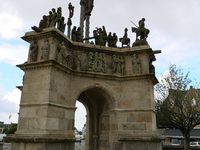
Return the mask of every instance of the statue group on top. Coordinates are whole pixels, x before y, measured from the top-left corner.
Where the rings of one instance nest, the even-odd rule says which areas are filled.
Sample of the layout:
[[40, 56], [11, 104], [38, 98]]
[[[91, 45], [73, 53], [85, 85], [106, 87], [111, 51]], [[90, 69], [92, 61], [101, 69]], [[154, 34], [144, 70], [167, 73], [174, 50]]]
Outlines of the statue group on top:
[[82, 36], [81, 33], [81, 29], [79, 26], [78, 28], [75, 26], [74, 26], [71, 32], [71, 40], [77, 42], [83, 42]]
[[117, 33], [113, 33], [113, 35], [110, 31], [107, 37], [108, 47], [117, 47], [117, 44], [118, 38], [116, 34]]
[[[95, 39], [89, 43], [91, 44], [100, 45], [100, 46], [117, 47], [118, 38], [116, 34], [117, 33], [111, 33], [110, 31], [108, 35], [104, 26], [101, 28], [96, 28], [93, 32], [93, 37], [89, 37], [89, 24], [90, 24], [89, 20], [94, 6], [93, 3], [94, 0], [80, 0], [81, 9], [80, 26], [78, 27], [74, 26], [71, 30], [72, 22], [72, 18], [74, 14], [74, 7], [70, 2], [68, 5], [69, 13], [68, 22], [67, 20], [68, 31], [67, 35], [72, 41], [88, 43], [90, 39]], [[53, 7], [51, 11], [50, 10], [48, 15], [44, 15], [40, 22], [38, 27], [34, 26], [33, 25], [32, 29], [37, 32], [41, 32], [44, 28], [55, 27], [59, 29], [60, 31], [64, 33], [66, 24], [64, 22], [65, 18], [62, 15], [62, 8], [58, 6], [57, 11]], [[134, 43], [133, 42], [132, 47], [140, 45], [148, 45], [147, 38], [150, 31], [150, 30], [145, 27], [145, 18], [140, 19], [137, 26], [133, 21], [134, 26], [136, 26], [131, 28], [132, 32], [136, 34], [136, 39]], [[121, 41], [121, 46], [122, 48], [126, 47], [130, 47], [130, 39], [128, 36], [128, 28], [125, 28], [123, 37], [118, 39], [120, 43]], [[86, 21], [85, 33], [85, 37], [83, 36], [84, 30], [84, 21]]]
[[105, 27], [104, 26], [102, 28], [98, 28], [96, 26], [96, 28], [93, 32], [93, 38], [95, 39], [95, 43], [96, 45], [105, 46], [107, 45], [109, 47], [117, 47], [117, 44], [118, 38], [116, 34], [117, 33], [113, 33], [113, 35], [110, 31], [108, 35], [107, 34]]
[[64, 33], [65, 31], [65, 27], [66, 25], [64, 21], [65, 19], [62, 15], [62, 9], [63, 8], [59, 7], [57, 8], [57, 12], [55, 8], [52, 8], [51, 12], [50, 10], [48, 15], [44, 15], [39, 24], [39, 27], [35, 26], [32, 27], [33, 30], [37, 32], [41, 32], [43, 29], [51, 27], [57, 27], [57, 29], [58, 29], [62, 32]]
[[95, 27], [97, 28], [93, 31], [93, 35], [95, 40], [95, 44], [97, 45], [106, 46], [107, 38], [107, 33], [105, 27], [104, 26], [101, 28], [99, 28]]

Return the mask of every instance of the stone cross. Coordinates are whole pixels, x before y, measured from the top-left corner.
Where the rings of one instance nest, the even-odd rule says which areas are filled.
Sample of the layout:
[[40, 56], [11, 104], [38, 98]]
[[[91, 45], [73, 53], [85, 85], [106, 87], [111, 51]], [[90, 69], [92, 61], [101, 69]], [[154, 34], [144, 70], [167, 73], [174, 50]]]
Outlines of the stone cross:
[[[85, 34], [85, 38], [88, 39], [89, 37], [90, 21], [91, 12], [92, 12], [94, 5], [93, 6], [94, 0], [80, 0], [81, 9], [80, 20], [80, 25], [82, 36], [83, 39], [84, 29], [84, 21], [86, 21]], [[89, 43], [89, 40], [86, 40], [86, 43]]]

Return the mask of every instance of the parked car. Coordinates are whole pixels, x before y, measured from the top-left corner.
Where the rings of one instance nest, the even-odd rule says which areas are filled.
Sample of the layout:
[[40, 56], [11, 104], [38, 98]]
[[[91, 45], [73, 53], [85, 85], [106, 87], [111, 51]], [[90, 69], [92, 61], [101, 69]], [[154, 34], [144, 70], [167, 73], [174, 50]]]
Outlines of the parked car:
[[200, 147], [200, 142], [196, 141], [194, 142], [190, 142], [190, 146], [193, 147], [193, 146], [196, 147]]

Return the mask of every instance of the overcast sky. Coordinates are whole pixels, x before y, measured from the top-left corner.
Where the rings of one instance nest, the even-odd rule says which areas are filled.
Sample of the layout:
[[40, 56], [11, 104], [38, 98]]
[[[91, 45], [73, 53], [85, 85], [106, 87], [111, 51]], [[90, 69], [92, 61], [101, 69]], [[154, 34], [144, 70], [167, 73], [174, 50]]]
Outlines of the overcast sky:
[[[128, 27], [129, 31], [128, 34], [133, 44], [136, 36], [130, 30], [132, 25], [130, 21], [131, 20], [137, 24], [142, 17], [146, 18], [146, 28], [150, 29], [148, 41], [152, 49], [157, 50], [162, 50], [162, 54], [156, 55], [157, 59], [155, 63], [157, 77], [166, 72], [170, 64], [180, 65], [187, 73], [189, 71], [192, 79], [196, 82], [200, 82], [199, 76], [200, 72], [199, 66], [200, 64], [200, 20], [199, 16], [200, 12], [200, 0], [129, 0], [94, 0], [94, 7], [91, 18], [91, 31], [96, 27], [100, 27], [105, 24], [107, 32], [116, 32], [119, 38], [123, 36], [124, 28]], [[22, 80], [23, 72], [18, 69], [15, 65], [26, 61], [28, 52], [29, 44], [19, 38], [26, 32], [31, 31], [31, 26], [38, 24], [43, 15], [47, 15], [49, 10], [52, 8], [62, 7], [64, 16], [67, 18], [68, 14], [67, 6], [70, 1], [66, 0], [6, 0], [0, 4], [0, 121], [11, 122], [17, 122], [17, 115], [20, 98], [20, 91], [14, 87], [20, 85]], [[80, 12], [79, 7], [79, 0], [70, 0], [75, 7], [75, 14], [72, 20], [74, 25], [79, 26], [79, 16]], [[8, 117], [11, 114], [10, 121]]]

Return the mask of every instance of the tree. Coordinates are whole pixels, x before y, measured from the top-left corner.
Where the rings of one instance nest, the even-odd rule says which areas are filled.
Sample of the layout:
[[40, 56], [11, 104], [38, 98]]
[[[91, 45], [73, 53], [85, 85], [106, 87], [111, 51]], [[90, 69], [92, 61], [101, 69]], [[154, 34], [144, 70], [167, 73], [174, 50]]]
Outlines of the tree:
[[8, 134], [14, 134], [16, 132], [17, 128], [17, 124], [12, 124], [8, 126], [9, 127], [4, 128], [3, 133]]
[[189, 73], [184, 74], [183, 70], [179, 67], [179, 68], [175, 65], [171, 65], [169, 68], [169, 74], [162, 79], [155, 89], [158, 94], [157, 98], [158, 98], [156, 106], [156, 114], [158, 127], [163, 128], [174, 128], [178, 129], [182, 132], [184, 139], [184, 148], [185, 150], [189, 150], [190, 148], [189, 141], [190, 143], [190, 131], [196, 126], [200, 124], [200, 90], [194, 88], [190, 86], [191, 81], [188, 76]]

